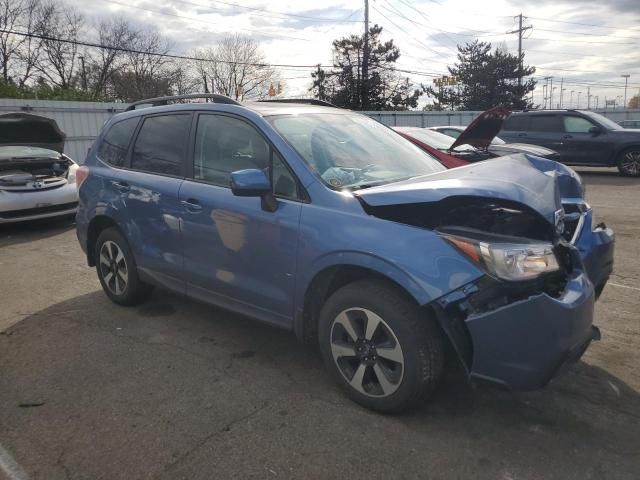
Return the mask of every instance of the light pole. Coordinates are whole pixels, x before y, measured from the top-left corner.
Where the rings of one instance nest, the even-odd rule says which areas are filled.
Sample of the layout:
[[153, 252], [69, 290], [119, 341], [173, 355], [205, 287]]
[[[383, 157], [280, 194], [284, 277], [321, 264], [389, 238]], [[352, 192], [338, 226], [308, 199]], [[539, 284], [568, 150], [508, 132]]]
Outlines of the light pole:
[[[552, 87], [551, 90], [551, 99], [553, 99], [553, 95], [554, 91], [559, 87]], [[553, 104], [553, 101], [551, 100], [550, 104], [550, 108], [552, 109], [554, 108]]]
[[572, 99], [574, 91], [575, 90], [571, 90], [570, 93], [570, 97], [569, 108], [572, 108], [573, 104]]
[[599, 96], [595, 96], [596, 108], [595, 106], [596, 110], [598, 109], [599, 101]]
[[582, 92], [580, 90], [578, 93], [577, 107], [579, 110], [580, 106], [580, 97]]
[[621, 77], [625, 78], [624, 100], [623, 107], [624, 108], [626, 108], [627, 104], [627, 88], [628, 80], [630, 76], [630, 74], [622, 74]]
[[560, 94], [560, 107], [562, 110], [563, 106], [563, 103], [564, 93], [567, 89], [566, 88], [562, 88]]

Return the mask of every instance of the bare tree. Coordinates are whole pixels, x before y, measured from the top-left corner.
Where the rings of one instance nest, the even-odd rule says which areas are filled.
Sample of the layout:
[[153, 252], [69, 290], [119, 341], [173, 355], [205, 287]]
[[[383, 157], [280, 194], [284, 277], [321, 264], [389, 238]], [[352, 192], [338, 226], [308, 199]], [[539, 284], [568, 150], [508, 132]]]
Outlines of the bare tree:
[[20, 62], [20, 52], [24, 44], [32, 39], [10, 33], [12, 31], [24, 31], [31, 32], [31, 26], [38, 4], [37, 0], [0, 0], [0, 43], [0, 67], [3, 79], [5, 83], [9, 82], [13, 70], [18, 68], [17, 63]]
[[170, 81], [169, 62], [167, 58], [162, 56], [168, 53], [170, 49], [170, 42], [155, 30], [143, 30], [137, 32], [129, 44], [129, 51], [125, 53], [126, 68], [114, 74], [114, 86], [117, 97], [125, 101], [129, 101], [169, 94], [171, 88]]
[[36, 31], [45, 38], [42, 39], [42, 56], [38, 64], [38, 71], [54, 85], [64, 88], [73, 87], [74, 70], [78, 56], [79, 47], [75, 42], [79, 41], [79, 36], [84, 26], [84, 17], [73, 8], [66, 6], [61, 6], [57, 3], [43, 4], [41, 18]]
[[133, 26], [121, 17], [115, 17], [101, 22], [97, 27], [98, 43], [113, 49], [99, 49], [88, 56], [88, 75], [90, 79], [90, 87], [94, 97], [105, 96], [107, 87], [112, 80], [113, 73], [118, 69], [122, 67], [122, 60], [125, 56], [124, 52], [118, 49], [126, 49], [132, 45], [136, 37], [137, 33]]
[[277, 82], [278, 78], [276, 72], [266, 61], [258, 42], [248, 37], [236, 34], [223, 39], [216, 47], [196, 52], [196, 56], [205, 60], [197, 62], [196, 66], [199, 76], [213, 92], [226, 95], [237, 100], [243, 100], [247, 98], [263, 98], [267, 96], [271, 85]]
[[[35, 72], [41, 52], [41, 40], [27, 35], [23, 40], [17, 52], [18, 61], [14, 68], [16, 83], [23, 88]], [[35, 33], [37, 27], [41, 21], [41, 16], [43, 12], [40, 0], [23, 0], [26, 6], [26, 11], [24, 12], [21, 24], [22, 30], [28, 33]]]

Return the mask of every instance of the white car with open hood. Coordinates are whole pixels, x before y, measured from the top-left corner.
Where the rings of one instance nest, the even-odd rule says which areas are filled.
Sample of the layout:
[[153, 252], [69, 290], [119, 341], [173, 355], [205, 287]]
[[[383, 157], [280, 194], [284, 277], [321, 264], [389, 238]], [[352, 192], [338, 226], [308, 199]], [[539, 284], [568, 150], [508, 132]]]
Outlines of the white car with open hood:
[[25, 113], [9, 113], [0, 116], [0, 224], [60, 216], [73, 216], [77, 210], [78, 196], [76, 185], [76, 172], [78, 165], [63, 153], [65, 136], [53, 119]]

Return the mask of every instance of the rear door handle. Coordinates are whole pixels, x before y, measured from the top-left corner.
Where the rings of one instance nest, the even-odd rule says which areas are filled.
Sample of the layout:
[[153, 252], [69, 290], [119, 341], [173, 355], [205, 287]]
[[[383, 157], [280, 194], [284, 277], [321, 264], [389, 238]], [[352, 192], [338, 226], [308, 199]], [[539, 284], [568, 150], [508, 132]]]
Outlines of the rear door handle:
[[197, 199], [190, 198], [189, 199], [181, 201], [181, 205], [188, 211], [192, 213], [196, 213], [201, 211], [202, 210], [202, 206]]
[[118, 190], [123, 193], [129, 192], [130, 190], [130, 186], [127, 182], [115, 181], [111, 181], [112, 185]]

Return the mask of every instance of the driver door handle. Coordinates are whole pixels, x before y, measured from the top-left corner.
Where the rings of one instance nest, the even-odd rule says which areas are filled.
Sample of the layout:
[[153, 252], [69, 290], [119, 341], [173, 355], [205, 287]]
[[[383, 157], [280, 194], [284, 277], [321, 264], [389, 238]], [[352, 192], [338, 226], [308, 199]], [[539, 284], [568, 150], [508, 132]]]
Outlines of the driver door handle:
[[191, 198], [184, 200], [180, 202], [183, 207], [188, 211], [192, 213], [197, 213], [201, 211], [202, 210], [202, 206], [198, 200]]

